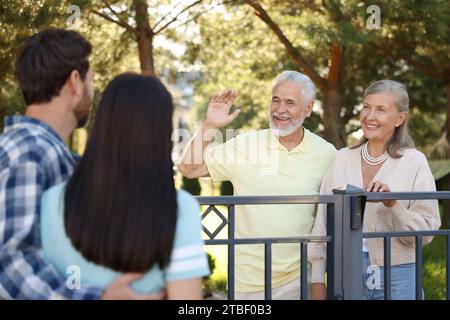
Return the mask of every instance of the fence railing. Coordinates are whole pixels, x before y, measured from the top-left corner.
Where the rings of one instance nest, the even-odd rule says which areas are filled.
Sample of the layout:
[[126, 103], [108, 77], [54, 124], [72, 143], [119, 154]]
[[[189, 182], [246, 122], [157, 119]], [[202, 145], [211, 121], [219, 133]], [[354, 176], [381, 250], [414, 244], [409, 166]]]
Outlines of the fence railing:
[[[423, 245], [422, 238], [432, 236], [445, 236], [446, 276], [446, 299], [450, 301], [450, 230], [423, 230], [419, 231], [376, 232], [363, 233], [363, 238], [383, 238], [384, 262], [384, 277], [383, 281], [384, 287], [384, 297], [387, 301], [391, 299], [391, 238], [415, 237], [415, 296], [416, 300], [423, 300], [422, 282], [423, 278]], [[393, 192], [389, 193], [366, 193], [366, 197], [367, 201], [393, 200], [429, 200], [450, 199], [450, 192]]]
[[[271, 264], [273, 244], [300, 243], [300, 299], [307, 299], [308, 286], [307, 281], [307, 243], [312, 242], [327, 242], [327, 293], [328, 299], [361, 299], [363, 295], [363, 284], [361, 275], [363, 270], [362, 253], [362, 238], [384, 238], [384, 285], [385, 299], [391, 299], [391, 256], [390, 249], [392, 237], [416, 237], [416, 299], [422, 299], [422, 236], [446, 236], [446, 289], [447, 299], [450, 299], [450, 230], [362, 233], [362, 227], [365, 205], [366, 201], [430, 199], [450, 199], [450, 192], [374, 193], [367, 193], [358, 188], [348, 186], [344, 189], [334, 189], [332, 195], [302, 196], [240, 196], [196, 197], [200, 204], [208, 206], [202, 215], [202, 220], [214, 212], [222, 221], [215, 231], [210, 231], [203, 224], [203, 230], [208, 237], [205, 241], [205, 245], [226, 245], [228, 249], [228, 266], [227, 275], [228, 299], [233, 300], [235, 293], [235, 245], [264, 244], [265, 278], [264, 295], [267, 300], [272, 299], [272, 268]], [[236, 215], [234, 207], [248, 205], [272, 205], [275, 204], [283, 205], [292, 204], [325, 204], [327, 208], [327, 235], [323, 237], [316, 236], [279, 238], [236, 238], [235, 231]], [[228, 226], [227, 239], [217, 239], [218, 234]], [[215, 206], [227, 206], [227, 218]]]

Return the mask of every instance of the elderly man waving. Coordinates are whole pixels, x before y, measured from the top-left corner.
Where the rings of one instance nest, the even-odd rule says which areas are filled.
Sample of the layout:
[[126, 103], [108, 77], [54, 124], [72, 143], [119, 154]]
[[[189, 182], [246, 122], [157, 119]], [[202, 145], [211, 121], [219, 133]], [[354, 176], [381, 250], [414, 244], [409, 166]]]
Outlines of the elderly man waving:
[[[303, 122], [312, 112], [316, 91], [314, 84], [307, 76], [295, 71], [284, 71], [274, 80], [269, 110], [271, 128], [240, 134], [226, 142], [215, 146], [209, 146], [211, 138], [222, 128], [231, 123], [239, 114], [240, 110], [229, 113], [236, 96], [235, 92], [227, 90], [211, 99], [202, 127], [195, 135], [186, 148], [180, 162], [179, 169], [184, 176], [190, 178], [210, 176], [214, 181], [231, 181], [235, 194], [240, 196], [261, 195], [310, 195], [319, 193], [321, 181], [336, 152], [335, 147], [303, 127]], [[236, 211], [236, 238], [308, 236], [313, 226], [315, 215], [315, 205], [255, 205], [237, 206]], [[236, 284], [235, 299], [264, 299], [264, 250], [262, 245], [237, 245], [236, 250], [235, 266]], [[272, 299], [300, 299], [300, 258], [298, 244], [279, 244], [273, 246], [272, 259]]]

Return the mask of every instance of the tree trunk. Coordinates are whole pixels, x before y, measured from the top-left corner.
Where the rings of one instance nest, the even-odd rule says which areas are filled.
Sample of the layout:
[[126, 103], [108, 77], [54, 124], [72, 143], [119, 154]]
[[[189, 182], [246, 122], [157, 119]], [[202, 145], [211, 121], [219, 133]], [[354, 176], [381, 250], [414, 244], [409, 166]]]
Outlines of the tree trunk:
[[447, 141], [450, 142], [450, 82], [446, 83], [446, 95], [447, 99], [446, 114], [446, 122], [445, 126]]
[[324, 130], [323, 134], [325, 139], [329, 142], [333, 144], [338, 150], [346, 146], [346, 142], [342, 135], [343, 131], [342, 118], [340, 117], [341, 103], [341, 93], [338, 88], [334, 87], [335, 88], [328, 88], [323, 94], [323, 120]]
[[150, 75], [155, 76], [153, 54], [153, 38], [154, 36], [153, 31], [150, 27], [148, 19], [148, 6], [146, 1], [140, 0], [134, 0], [134, 2], [136, 13], [136, 21], [137, 39], [139, 55], [141, 71], [143, 75]]
[[346, 146], [346, 142], [344, 136], [344, 125], [342, 122], [341, 112], [342, 106], [342, 70], [344, 60], [343, 47], [340, 43], [336, 42], [332, 46], [330, 52], [330, 67], [327, 79], [327, 87], [322, 89], [323, 95], [322, 99], [324, 115], [323, 117], [324, 133], [324, 138], [334, 145], [338, 150]]

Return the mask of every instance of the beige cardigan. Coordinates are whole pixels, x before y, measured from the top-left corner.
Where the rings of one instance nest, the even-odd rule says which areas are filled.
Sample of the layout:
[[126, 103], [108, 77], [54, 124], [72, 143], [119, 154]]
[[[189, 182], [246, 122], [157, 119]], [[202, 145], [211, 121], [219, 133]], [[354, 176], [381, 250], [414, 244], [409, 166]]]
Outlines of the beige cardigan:
[[[397, 200], [396, 204], [390, 209], [380, 202], [366, 204], [363, 224], [365, 232], [398, 231], [429, 230], [437, 230], [440, 226], [440, 218], [437, 200]], [[374, 180], [387, 184], [393, 192], [417, 192], [436, 191], [435, 182], [425, 156], [419, 151], [415, 149], [402, 150], [403, 156], [398, 159], [388, 158], [376, 174]], [[363, 181], [361, 167], [361, 147], [354, 149], [345, 148], [337, 152], [336, 157], [323, 179], [321, 189], [321, 194], [332, 194], [332, 189], [348, 184], [363, 188]], [[415, 237], [404, 237], [391, 239], [391, 261], [392, 265], [415, 262]], [[308, 247], [310, 261], [312, 265], [311, 283], [324, 283], [324, 278], [326, 266], [326, 243], [310, 243]], [[383, 265], [383, 238], [366, 239], [371, 265]], [[326, 235], [326, 205], [319, 205], [313, 230], [311, 235], [318, 236]], [[433, 237], [423, 237], [423, 245], [431, 241]]]

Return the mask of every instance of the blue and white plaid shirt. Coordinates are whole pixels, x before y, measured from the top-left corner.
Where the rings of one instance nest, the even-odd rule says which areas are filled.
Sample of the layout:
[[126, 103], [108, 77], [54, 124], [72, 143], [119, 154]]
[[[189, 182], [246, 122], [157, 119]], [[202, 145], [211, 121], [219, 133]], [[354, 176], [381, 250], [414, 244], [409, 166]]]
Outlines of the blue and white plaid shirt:
[[10, 299], [100, 299], [102, 292], [99, 288], [68, 289], [65, 278], [58, 275], [55, 269], [43, 259], [40, 232], [40, 202], [42, 193], [47, 189], [67, 179], [72, 173], [78, 156], [70, 152], [68, 148], [56, 133], [47, 125], [37, 120], [24, 116], [5, 117], [5, 128], [4, 133], [0, 135], [0, 297]]

